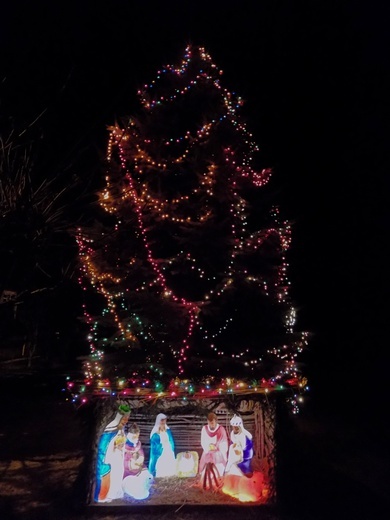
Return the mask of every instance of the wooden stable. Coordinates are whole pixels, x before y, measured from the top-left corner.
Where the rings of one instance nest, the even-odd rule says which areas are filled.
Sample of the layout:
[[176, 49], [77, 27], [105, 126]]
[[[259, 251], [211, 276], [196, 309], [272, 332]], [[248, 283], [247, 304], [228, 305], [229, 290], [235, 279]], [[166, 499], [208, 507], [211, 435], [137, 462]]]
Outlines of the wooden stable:
[[[261, 474], [264, 482], [260, 504], [273, 505], [276, 501], [276, 441], [275, 430], [277, 410], [277, 396], [272, 393], [249, 393], [247, 394], [227, 394], [209, 397], [156, 397], [150, 398], [134, 395], [117, 398], [110, 397], [97, 399], [95, 403], [94, 415], [96, 419], [95, 440], [92, 450], [90, 461], [90, 475], [94, 474], [98, 441], [105, 427], [114, 417], [120, 405], [128, 405], [131, 410], [129, 424], [136, 422], [140, 429], [140, 438], [145, 454], [146, 461], [149, 461], [150, 443], [149, 435], [154, 425], [157, 414], [162, 412], [168, 417], [167, 421], [175, 440], [175, 453], [188, 452], [196, 452], [200, 458], [202, 451], [200, 442], [201, 436], [201, 428], [206, 424], [208, 413], [212, 411], [218, 416], [218, 422], [224, 426], [229, 434], [231, 430], [230, 421], [234, 414], [240, 415], [247, 430], [252, 434], [254, 446], [253, 469]], [[170, 495], [172, 503], [180, 503], [180, 492], [173, 491]], [[90, 488], [88, 502], [93, 505], [93, 476], [90, 480]], [[153, 499], [140, 504], [154, 505]], [[204, 503], [209, 503], [210, 498], [203, 496]], [[221, 503], [227, 500], [218, 499]]]

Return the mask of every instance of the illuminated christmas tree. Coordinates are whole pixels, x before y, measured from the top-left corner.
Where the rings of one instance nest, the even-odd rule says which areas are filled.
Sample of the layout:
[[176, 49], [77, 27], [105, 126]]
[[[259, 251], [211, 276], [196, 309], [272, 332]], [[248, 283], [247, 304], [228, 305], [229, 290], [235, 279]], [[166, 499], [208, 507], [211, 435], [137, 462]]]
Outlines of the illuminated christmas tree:
[[110, 385], [164, 391], [170, 384], [189, 393], [227, 391], [243, 387], [303, 386], [304, 380], [298, 368], [297, 357], [307, 342], [307, 333], [294, 331], [295, 309], [289, 298], [286, 255], [290, 244], [291, 225], [281, 219], [270, 189], [271, 169], [257, 166], [258, 148], [239, 114], [243, 99], [221, 86], [221, 72], [203, 48], [189, 45], [179, 66], [166, 66], [158, 72], [157, 78], [138, 91], [140, 102], [136, 115], [111, 127], [108, 144], [106, 182], [98, 197], [103, 214], [90, 226], [79, 230], [78, 241], [82, 266], [81, 283], [86, 293], [85, 318], [90, 327], [89, 337], [91, 354], [85, 365], [87, 379], [110, 381]]

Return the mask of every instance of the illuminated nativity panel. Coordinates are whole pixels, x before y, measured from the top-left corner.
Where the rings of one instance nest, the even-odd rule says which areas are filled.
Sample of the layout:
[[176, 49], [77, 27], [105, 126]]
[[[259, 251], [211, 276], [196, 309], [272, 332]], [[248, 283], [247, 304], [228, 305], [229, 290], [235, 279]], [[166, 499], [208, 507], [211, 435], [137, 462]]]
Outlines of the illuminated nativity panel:
[[275, 501], [275, 443], [274, 436], [275, 414], [275, 402], [261, 397], [241, 396], [232, 403], [217, 398], [188, 400], [163, 398], [152, 403], [142, 398], [121, 399], [115, 402], [105, 403], [101, 408], [96, 442], [97, 450], [93, 458], [93, 474], [91, 482], [90, 504], [111, 506], [140, 505], [154, 506], [175, 504], [200, 505], [250, 504], [255, 505], [270, 504]]

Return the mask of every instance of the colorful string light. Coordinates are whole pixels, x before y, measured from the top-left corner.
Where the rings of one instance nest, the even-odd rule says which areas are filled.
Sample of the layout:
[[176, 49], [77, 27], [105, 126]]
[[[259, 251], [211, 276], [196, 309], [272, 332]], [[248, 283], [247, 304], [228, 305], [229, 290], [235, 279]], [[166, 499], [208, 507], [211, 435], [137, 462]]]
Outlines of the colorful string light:
[[[123, 127], [118, 124], [109, 128], [106, 185], [99, 195], [99, 202], [104, 211], [114, 219], [110, 234], [105, 227], [91, 239], [91, 229], [79, 228], [77, 236], [81, 266], [80, 283], [86, 292], [90, 286], [105, 299], [106, 304], [100, 316], [94, 316], [84, 305], [84, 317], [90, 328], [89, 339], [91, 356], [85, 363], [86, 388], [102, 393], [136, 392], [149, 398], [154, 395], [212, 395], [225, 392], [266, 392], [287, 387], [305, 389], [307, 385], [297, 366], [297, 356], [308, 343], [308, 333], [295, 333], [296, 311], [289, 299], [288, 265], [286, 255], [291, 242], [291, 227], [287, 221], [280, 221], [279, 208], [273, 207], [269, 216], [270, 224], [252, 232], [248, 217], [252, 208], [243, 194], [247, 190], [267, 187], [273, 172], [268, 168], [256, 169], [253, 165], [258, 147], [237, 113], [243, 103], [241, 98], [221, 87], [220, 80], [221, 73], [204, 49], [188, 46], [179, 67], [167, 66], [158, 72], [157, 78], [138, 92], [144, 112], [141, 119], [132, 118]], [[280, 345], [259, 349], [247, 346], [244, 336], [230, 355], [218, 341], [238, 324], [232, 308], [213, 329], [207, 323], [207, 309], [218, 304], [239, 284], [244, 283], [278, 305], [284, 317], [284, 335], [289, 341]], [[209, 229], [222, 219], [229, 223], [224, 225], [225, 239], [224, 265], [210, 270], [197, 251], [183, 248], [164, 255], [155, 229], [168, 225], [171, 234], [193, 236], [202, 229]], [[122, 374], [114, 381], [104, 378], [104, 345], [113, 342], [130, 352], [144, 349], [145, 361], [159, 359], [166, 347], [176, 360], [177, 384], [167, 390], [162, 383], [164, 370], [156, 364], [135, 372], [134, 377]], [[211, 384], [195, 383], [188, 372], [189, 359], [197, 343], [208, 344], [210, 353], [220, 358], [228, 356], [252, 375], [252, 381], [223, 377], [213, 378]], [[185, 102], [196, 92], [206, 92], [212, 101], [209, 118], [205, 116], [201, 126], [193, 126], [174, 135], [183, 122], [164, 126], [159, 135], [148, 135], [148, 121], [157, 121], [161, 111]], [[180, 331], [174, 341], [162, 339], [160, 324], [143, 319], [135, 295], [151, 296], [175, 313], [181, 324]], [[272, 275], [258, 273], [246, 264], [246, 258], [260, 253], [271, 246], [278, 256]], [[186, 295], [172, 281], [177, 270], [190, 275], [194, 288], [199, 288], [196, 299]], [[276, 360], [277, 371], [266, 379], [253, 377], [260, 373], [265, 357]], [[101, 337], [101, 321], [110, 321], [116, 331], [110, 339]], [[123, 257], [119, 239], [136, 244], [131, 255]], [[207, 370], [205, 359], [199, 359], [199, 365]], [[240, 145], [232, 144], [232, 136]], [[294, 409], [298, 400], [294, 394]]]

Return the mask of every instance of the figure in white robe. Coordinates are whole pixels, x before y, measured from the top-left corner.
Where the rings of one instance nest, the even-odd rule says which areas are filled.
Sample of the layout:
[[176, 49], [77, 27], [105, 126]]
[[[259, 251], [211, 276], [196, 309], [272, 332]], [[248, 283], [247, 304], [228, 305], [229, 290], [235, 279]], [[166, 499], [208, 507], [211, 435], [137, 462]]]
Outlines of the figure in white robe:
[[129, 428], [124, 449], [124, 473], [122, 487], [126, 498], [127, 496], [138, 500], [142, 500], [148, 498], [150, 493], [150, 489], [153, 482], [153, 478], [145, 464], [145, 455], [139, 438], [140, 430], [137, 424], [133, 423]]
[[110, 478], [110, 484], [106, 499], [107, 502], [113, 500], [123, 498], [123, 491], [122, 484], [124, 473], [124, 447], [126, 438], [123, 432], [119, 432], [110, 442], [108, 446], [105, 459], [105, 463], [111, 465]]

